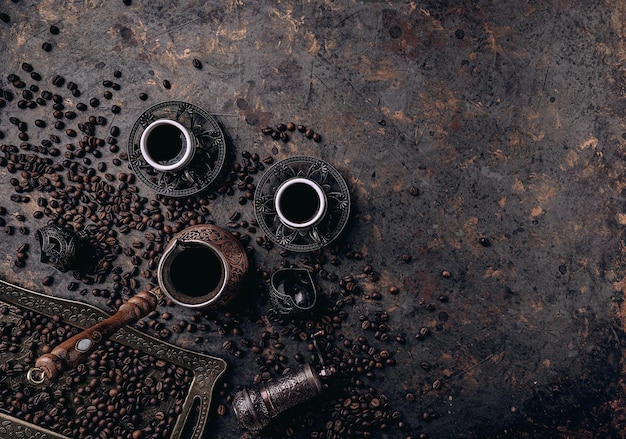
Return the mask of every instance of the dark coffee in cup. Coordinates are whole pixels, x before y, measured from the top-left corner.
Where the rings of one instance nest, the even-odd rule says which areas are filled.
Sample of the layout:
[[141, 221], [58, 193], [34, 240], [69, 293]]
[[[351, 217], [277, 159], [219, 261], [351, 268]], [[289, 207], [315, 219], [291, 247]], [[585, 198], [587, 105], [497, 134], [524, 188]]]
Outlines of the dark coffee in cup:
[[164, 262], [168, 265], [168, 269], [163, 275], [164, 286], [175, 301], [185, 305], [193, 305], [206, 302], [214, 297], [224, 288], [226, 271], [224, 263], [219, 254], [211, 247], [204, 244], [191, 242], [179, 246], [173, 251], [167, 254]]
[[303, 177], [295, 177], [284, 182], [278, 189], [275, 196], [275, 206], [278, 217], [281, 222], [289, 227], [296, 229], [304, 229], [314, 226], [319, 223], [326, 213], [326, 197], [324, 192], [320, 185], [314, 181]]
[[179, 253], [173, 258], [169, 276], [174, 287], [182, 296], [199, 297], [216, 290], [223, 279], [223, 267], [219, 256], [211, 249], [205, 246], [200, 246], [196, 247], [190, 247]]
[[161, 165], [168, 165], [181, 159], [180, 155], [184, 152], [185, 138], [183, 133], [176, 126], [168, 124], [163, 124], [155, 127], [147, 136], [147, 153], [153, 160]]
[[199, 141], [182, 124], [174, 120], [168, 119], [158, 119], [148, 125], [142, 134], [140, 140], [140, 150], [143, 157], [146, 162], [157, 171], [166, 172], [170, 172], [177, 171], [185, 167], [192, 159]]
[[313, 218], [320, 208], [320, 200], [315, 190], [309, 185], [301, 182], [297, 182], [287, 187], [286, 187], [282, 195], [280, 208], [285, 218], [294, 223], [305, 223]]

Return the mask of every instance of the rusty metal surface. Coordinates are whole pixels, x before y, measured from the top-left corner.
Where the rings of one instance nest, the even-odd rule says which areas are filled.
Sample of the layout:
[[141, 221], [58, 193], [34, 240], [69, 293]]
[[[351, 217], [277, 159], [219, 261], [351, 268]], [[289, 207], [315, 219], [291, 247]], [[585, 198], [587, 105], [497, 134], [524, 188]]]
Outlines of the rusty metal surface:
[[[341, 277], [352, 274], [361, 290], [336, 333], [353, 340], [361, 335], [391, 351], [396, 362], [365, 382], [401, 413], [413, 436], [448, 437], [618, 437], [623, 434], [623, 341], [624, 254], [626, 129], [624, 122], [626, 7], [616, 0], [573, 3], [559, 0], [522, 2], [266, 1], [133, 1], [129, 7], [118, 1], [18, 1], [0, 5], [11, 21], [0, 23], [0, 88], [13, 89], [5, 78], [29, 61], [42, 76], [41, 89], [58, 73], [79, 85], [83, 97], [74, 99], [62, 88], [70, 106], [98, 95], [102, 113], [127, 136], [135, 120], [149, 105], [168, 100], [184, 100], [204, 108], [220, 121], [236, 160], [244, 150], [278, 160], [301, 154], [319, 157], [336, 167], [351, 187], [352, 219], [340, 242], [363, 255], [361, 261], [341, 254], [340, 266], [330, 268]], [[33, 218], [36, 202], [12, 203], [11, 173], [0, 167], [2, 199], [8, 225], [29, 227], [30, 233], [2, 236], [0, 272], [5, 280], [56, 296], [78, 299], [66, 286], [74, 279], [38, 262], [33, 231], [47, 220]], [[212, 327], [201, 346], [194, 343], [195, 334], [174, 334], [170, 342], [226, 358], [228, 387], [215, 397], [226, 406], [236, 387], [249, 384], [260, 369], [251, 352], [238, 359], [221, 348], [225, 338]], [[261, 330], [281, 328], [274, 322], [257, 323], [269, 308], [263, 288], [250, 287], [244, 312], [217, 313], [214, 320], [231, 321], [233, 314], [248, 339], [259, 340]], [[280, 419], [280, 434], [309, 437], [310, 431], [332, 431], [332, 410], [314, 400], [294, 419]], [[7, 121], [12, 115], [28, 122], [33, 144], [49, 130], [36, 131], [31, 122], [51, 109], [18, 110], [14, 101], [0, 110], [1, 142], [19, 145], [16, 128]], [[211, 199], [207, 218], [223, 226], [235, 210], [250, 222], [254, 215], [251, 201], [241, 206], [234, 195]], [[319, 144], [295, 132], [289, 142], [274, 141], [260, 132], [262, 127], [288, 121], [309, 126], [323, 136]], [[407, 336], [405, 344], [378, 341], [361, 327], [359, 316], [372, 316], [378, 311], [387, 311], [389, 334]], [[244, 437], [231, 411], [220, 417], [213, 409], [206, 437]], [[285, 257], [257, 246], [253, 258], [258, 271], [277, 269]], [[110, 101], [103, 99], [102, 81], [122, 70], [121, 87]], [[14, 267], [16, 247], [28, 241], [32, 248], [25, 268]], [[373, 437], [408, 437], [394, 420], [388, 430], [372, 432]], [[306, 344], [285, 341], [284, 354], [306, 353]], [[106, 310], [104, 298], [88, 294], [79, 299]], [[341, 290], [334, 282], [318, 281], [328, 297]], [[125, 246], [144, 235], [134, 232], [120, 238]], [[375, 282], [362, 269], [369, 263], [381, 279]], [[188, 319], [192, 311], [171, 308], [177, 319]], [[431, 330], [425, 341], [414, 339], [423, 326]], [[108, 172], [129, 172], [126, 161]], [[142, 197], [154, 198], [149, 189], [138, 184]], [[55, 276], [52, 286], [41, 286], [44, 276]], [[192, 67], [194, 57], [203, 61], [202, 70]], [[299, 431], [302, 416], [313, 424]], [[44, 41], [53, 44], [50, 53], [40, 49]], [[48, 31], [53, 23], [61, 29], [57, 36]], [[288, 261], [300, 265], [300, 256], [290, 255]], [[109, 111], [113, 104], [121, 106], [119, 115]]]

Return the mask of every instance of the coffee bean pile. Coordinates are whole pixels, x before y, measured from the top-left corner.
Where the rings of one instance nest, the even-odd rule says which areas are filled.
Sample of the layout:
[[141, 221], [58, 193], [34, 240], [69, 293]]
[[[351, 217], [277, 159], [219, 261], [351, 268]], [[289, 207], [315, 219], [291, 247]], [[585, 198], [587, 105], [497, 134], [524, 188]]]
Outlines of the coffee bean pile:
[[40, 355], [50, 352], [57, 345], [79, 332], [76, 328], [63, 322], [58, 316], [50, 317], [13, 307], [3, 306], [0, 310], [0, 354], [7, 359], [0, 367], [0, 410], [18, 418], [72, 438], [93, 439], [97, 438], [116, 439], [167, 438], [181, 411], [182, 405], [193, 377], [190, 371], [126, 346], [109, 341], [92, 353], [88, 361], [66, 374], [58, 381], [43, 386], [30, 386], [24, 378], [26, 373]]

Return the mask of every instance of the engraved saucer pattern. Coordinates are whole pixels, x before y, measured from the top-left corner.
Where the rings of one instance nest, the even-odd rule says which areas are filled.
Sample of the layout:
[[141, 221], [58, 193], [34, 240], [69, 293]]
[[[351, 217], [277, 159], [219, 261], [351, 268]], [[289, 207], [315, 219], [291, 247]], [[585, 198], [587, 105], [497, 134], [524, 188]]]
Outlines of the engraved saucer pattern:
[[[304, 156], [294, 156], [275, 163], [265, 173], [260, 180], [254, 195], [254, 207], [257, 220], [259, 225], [268, 238], [274, 243], [286, 249], [297, 252], [315, 251], [329, 244], [340, 235], [347, 223], [350, 212], [350, 200], [349, 189], [345, 181], [337, 170], [325, 161], [314, 157]], [[294, 177], [303, 177], [313, 180], [321, 186], [327, 198], [328, 206], [326, 214], [320, 223], [304, 231], [291, 228], [280, 221], [275, 208], [275, 195], [278, 188], [283, 182]]]
[[[226, 156], [226, 144], [224, 135], [216, 119], [204, 110], [192, 104], [181, 101], [167, 101], [155, 105], [144, 111], [135, 123], [130, 133], [128, 147], [128, 156], [131, 168], [140, 180], [158, 193], [163, 195], [175, 197], [188, 196], [202, 191], [211, 185], [221, 172]], [[182, 169], [170, 172], [162, 172], [155, 169], [147, 163], [141, 153], [140, 146], [140, 140], [143, 132], [150, 123], [159, 119], [170, 119], [178, 122], [190, 131], [198, 140], [199, 144], [191, 163]]]

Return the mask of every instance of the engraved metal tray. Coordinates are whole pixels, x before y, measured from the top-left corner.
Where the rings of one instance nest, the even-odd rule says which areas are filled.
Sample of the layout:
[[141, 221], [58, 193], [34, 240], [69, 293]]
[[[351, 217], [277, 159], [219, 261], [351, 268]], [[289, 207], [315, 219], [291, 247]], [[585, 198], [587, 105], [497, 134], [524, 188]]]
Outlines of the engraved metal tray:
[[[141, 351], [156, 358], [192, 371], [193, 378], [183, 404], [182, 409], [170, 434], [170, 438], [179, 438], [183, 432], [191, 432], [187, 437], [191, 439], [198, 439], [202, 437], [208, 417], [213, 389], [216, 382], [226, 369], [226, 363], [223, 359], [194, 352], [163, 342], [127, 326], [117, 331], [110, 339], [116, 342]], [[69, 324], [83, 330], [109, 317], [105, 312], [93, 306], [70, 300], [52, 297], [28, 290], [0, 280], [0, 302], [30, 310], [48, 317], [57, 316]], [[70, 438], [0, 412], [0, 437], [5, 438], [71, 439]], [[191, 431], [190, 428], [192, 422], [196, 422]]]

